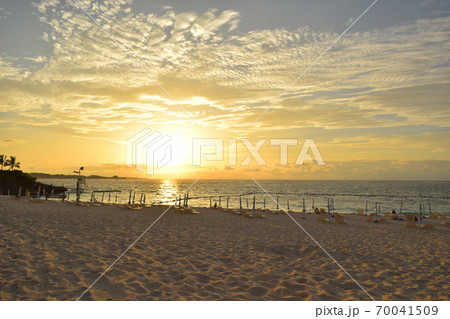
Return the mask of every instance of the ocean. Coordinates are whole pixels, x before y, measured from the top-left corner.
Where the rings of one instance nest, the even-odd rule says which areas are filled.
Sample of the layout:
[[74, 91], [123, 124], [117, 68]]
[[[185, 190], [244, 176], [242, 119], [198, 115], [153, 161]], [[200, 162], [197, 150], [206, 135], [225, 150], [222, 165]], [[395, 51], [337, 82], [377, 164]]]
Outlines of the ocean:
[[[334, 210], [341, 213], [354, 213], [359, 208], [372, 212], [376, 203], [380, 204], [381, 212], [395, 211], [405, 213], [418, 213], [421, 203], [425, 208], [424, 213], [438, 212], [450, 215], [450, 182], [446, 181], [324, 181], [258, 180], [262, 188], [252, 180], [199, 180], [189, 189], [189, 206], [197, 206], [208, 207], [211, 203], [226, 207], [228, 198], [228, 208], [239, 208], [241, 195], [242, 208], [251, 208], [254, 195], [257, 207], [263, 208], [265, 200], [265, 207], [269, 209], [276, 209], [276, 199], [285, 210], [302, 211], [304, 199], [306, 211], [310, 212], [313, 207], [326, 208], [329, 203], [334, 206]], [[133, 179], [86, 179], [87, 186], [81, 198], [82, 201], [90, 201], [94, 190], [95, 200], [113, 203], [127, 203], [130, 198], [136, 203], [142, 202], [145, 194], [145, 204], [173, 204], [176, 197], [182, 194], [195, 180], [155, 180]], [[75, 200], [76, 179], [42, 179], [38, 181], [56, 186], [63, 186], [68, 188], [69, 201]]]

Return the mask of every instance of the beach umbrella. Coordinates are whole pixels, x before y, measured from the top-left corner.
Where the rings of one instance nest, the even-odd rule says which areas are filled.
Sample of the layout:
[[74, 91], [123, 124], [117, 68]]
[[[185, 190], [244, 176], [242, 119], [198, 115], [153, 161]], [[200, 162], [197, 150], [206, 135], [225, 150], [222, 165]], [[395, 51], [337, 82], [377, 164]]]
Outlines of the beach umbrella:
[[420, 202], [419, 215], [419, 221], [420, 225], [421, 225], [423, 213], [423, 208], [424, 206], [422, 202]]
[[303, 198], [303, 217], [301, 218], [305, 219], [306, 213], [305, 198]]
[[287, 202], [287, 206], [288, 212], [290, 210], [289, 199]]
[[255, 211], [255, 194], [253, 197], [253, 209], [252, 209], [254, 213]]
[[376, 201], [375, 206], [375, 221], [378, 222], [378, 215], [380, 208], [380, 203], [379, 205]]

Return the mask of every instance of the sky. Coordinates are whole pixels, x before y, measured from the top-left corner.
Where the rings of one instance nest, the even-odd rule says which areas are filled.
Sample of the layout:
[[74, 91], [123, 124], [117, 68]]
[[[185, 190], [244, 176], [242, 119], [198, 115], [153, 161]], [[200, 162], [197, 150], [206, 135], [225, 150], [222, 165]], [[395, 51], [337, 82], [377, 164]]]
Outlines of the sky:
[[[22, 1], [0, 0], [0, 154], [16, 156], [24, 171], [67, 174], [84, 165], [86, 174], [130, 176], [148, 178], [213, 178], [439, 180], [450, 180], [450, 4], [444, 0], [368, 0], [269, 1], [265, 0], [217, 1], [72, 0]], [[127, 141], [145, 128], [171, 136], [171, 162], [151, 176], [126, 165]], [[192, 140], [209, 138], [224, 140], [223, 160], [203, 160], [200, 166], [192, 165]], [[312, 157], [301, 165], [294, 164], [306, 139], [313, 139], [326, 165], [319, 165], [311, 149], [307, 153]], [[286, 165], [280, 164], [280, 147], [269, 143], [274, 139], [297, 140], [296, 145], [289, 145]], [[254, 145], [260, 140], [265, 165], [260, 165], [245, 146], [242, 138]], [[230, 139], [237, 141], [237, 164], [230, 165]], [[247, 165], [241, 164], [249, 154], [251, 162]], [[371, 8], [356, 22], [357, 18], [372, 4]]]

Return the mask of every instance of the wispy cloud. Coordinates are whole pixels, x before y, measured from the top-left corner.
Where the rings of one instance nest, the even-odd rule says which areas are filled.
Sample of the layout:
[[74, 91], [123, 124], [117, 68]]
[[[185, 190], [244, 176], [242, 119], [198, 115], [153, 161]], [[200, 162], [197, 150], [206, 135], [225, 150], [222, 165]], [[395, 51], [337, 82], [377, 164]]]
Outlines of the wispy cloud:
[[[238, 134], [246, 131], [249, 124], [339, 35], [335, 30], [316, 31], [306, 26], [293, 30], [283, 28], [234, 32], [243, 18], [238, 11], [209, 9], [203, 12], [174, 12], [168, 6], [162, 15], [134, 13], [129, 0], [95, 2], [84, 0], [80, 3], [109, 32], [189, 111], [202, 126]], [[425, 134], [420, 146], [436, 152], [444, 150], [425, 137], [429, 127], [448, 128], [450, 117], [449, 99], [450, 67], [450, 17], [419, 20], [371, 31], [347, 33], [279, 102], [252, 130], [259, 132], [271, 130], [281, 132], [307, 127], [337, 131], [352, 128], [390, 128], [405, 125], [416, 125], [416, 135]], [[82, 134], [101, 139], [106, 137], [101, 134], [120, 131], [130, 125], [159, 125], [189, 127], [191, 123], [168, 98], [117, 49], [113, 42], [70, 1], [50, 0], [35, 4], [38, 16], [45, 28], [43, 37], [53, 45], [52, 55], [26, 58], [39, 64], [34, 70], [23, 69], [9, 56], [0, 57], [0, 115], [15, 119], [14, 125], [63, 126], [73, 135]], [[363, 135], [352, 139], [339, 136], [331, 143], [341, 143], [347, 147], [361, 147], [367, 143], [382, 147], [383, 141], [374, 135]], [[403, 144], [414, 145], [412, 138], [390, 134], [390, 141], [384, 147], [398, 147]]]

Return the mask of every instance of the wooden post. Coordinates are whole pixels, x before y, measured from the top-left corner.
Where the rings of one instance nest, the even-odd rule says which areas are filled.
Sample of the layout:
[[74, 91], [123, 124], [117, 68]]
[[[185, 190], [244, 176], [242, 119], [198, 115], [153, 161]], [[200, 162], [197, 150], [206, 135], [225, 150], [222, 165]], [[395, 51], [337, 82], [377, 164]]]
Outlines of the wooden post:
[[135, 198], [136, 192], [133, 193], [133, 198], [132, 202], [134, 205], [135, 201]]
[[330, 207], [331, 209], [330, 204], [330, 200], [328, 197], [328, 202], [327, 206], [328, 210], [328, 215], [331, 216]]
[[108, 203], [110, 203], [111, 197], [111, 193], [109, 193], [108, 198]]
[[263, 206], [264, 212], [266, 208], [266, 200], [264, 196]]
[[303, 217], [301, 218], [305, 219], [306, 217], [306, 209], [305, 202], [305, 198], [303, 198]]
[[105, 193], [103, 191], [102, 196], [101, 202], [104, 202], [104, 195]]
[[131, 203], [132, 190], [130, 190], [129, 197], [128, 205], [132, 204]]
[[279, 198], [277, 195], [276, 202], [276, 209], [278, 212], [279, 208]]
[[254, 214], [255, 212], [255, 194], [253, 197], [253, 205], [252, 210]]
[[240, 210], [242, 210], [242, 199], [240, 194], [239, 196]]
[[118, 197], [117, 193], [115, 197], [115, 201], [117, 204]]

